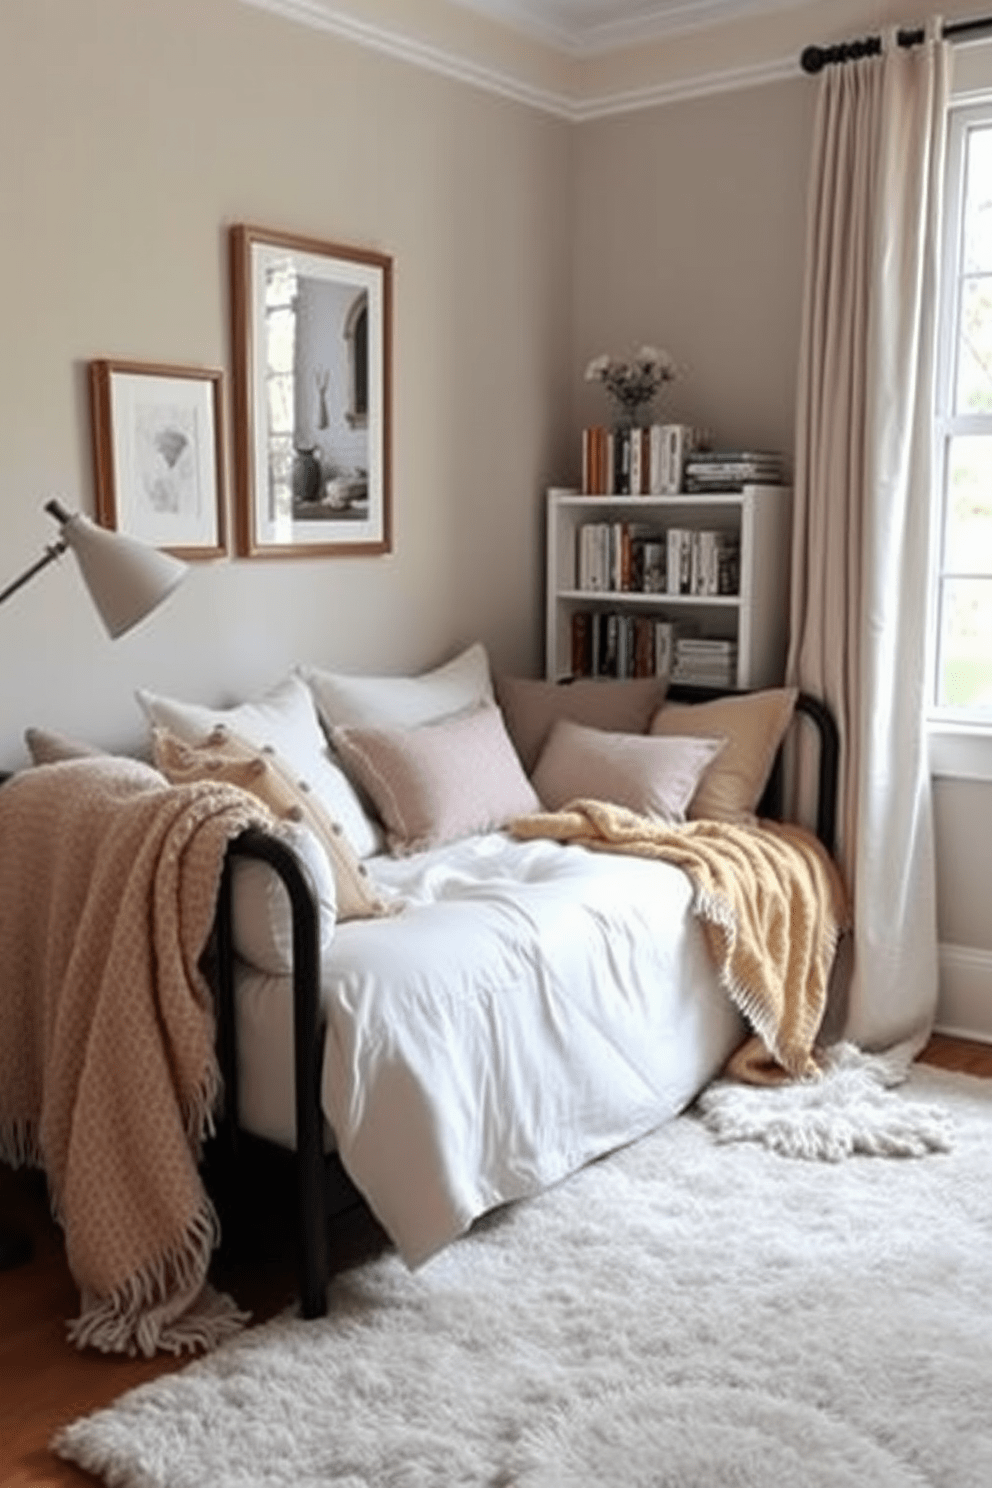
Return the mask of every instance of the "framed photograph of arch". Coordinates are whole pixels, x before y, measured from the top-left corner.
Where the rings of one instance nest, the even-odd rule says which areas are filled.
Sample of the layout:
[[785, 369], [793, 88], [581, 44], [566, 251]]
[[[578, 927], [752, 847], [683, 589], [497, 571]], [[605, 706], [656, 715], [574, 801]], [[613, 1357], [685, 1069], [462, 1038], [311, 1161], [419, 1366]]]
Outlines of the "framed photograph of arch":
[[383, 253], [237, 224], [230, 232], [233, 323], [237, 552], [243, 556], [377, 555], [391, 551], [391, 357], [392, 259]]

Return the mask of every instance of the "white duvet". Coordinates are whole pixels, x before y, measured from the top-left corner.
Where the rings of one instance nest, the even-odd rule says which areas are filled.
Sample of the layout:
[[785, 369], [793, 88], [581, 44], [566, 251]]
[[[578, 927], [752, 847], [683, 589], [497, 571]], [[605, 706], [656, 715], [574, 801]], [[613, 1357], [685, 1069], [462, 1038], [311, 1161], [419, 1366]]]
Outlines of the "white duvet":
[[[593, 1158], [639, 1137], [681, 1110], [714, 1075], [745, 1033], [739, 1016], [717, 984], [682, 871], [661, 863], [491, 834], [406, 859], [369, 859], [372, 877], [401, 896], [405, 907], [393, 918], [341, 924], [323, 966], [322, 993], [327, 1022], [322, 1087], [323, 1107], [343, 1165], [408, 1264], [418, 1266], [493, 1206], [537, 1192]], [[239, 990], [238, 1028], [243, 1124], [263, 1136], [293, 1144], [291, 993], [288, 980], [246, 973]]]

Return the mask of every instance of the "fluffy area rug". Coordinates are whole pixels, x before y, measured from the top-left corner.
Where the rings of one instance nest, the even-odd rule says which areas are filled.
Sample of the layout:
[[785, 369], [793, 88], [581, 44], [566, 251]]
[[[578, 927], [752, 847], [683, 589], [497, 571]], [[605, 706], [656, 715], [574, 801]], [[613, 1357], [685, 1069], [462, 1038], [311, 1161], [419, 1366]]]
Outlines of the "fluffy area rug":
[[708, 1127], [720, 1141], [757, 1141], [786, 1156], [811, 1160], [839, 1161], [856, 1153], [894, 1157], [913, 1157], [950, 1150], [953, 1140], [952, 1123], [945, 1105], [894, 1099], [890, 1092], [908, 1078], [917, 1044], [899, 1045], [878, 1056], [864, 1052], [852, 1043], [842, 1041], [820, 1055], [822, 1078], [775, 1087], [749, 1085], [727, 1080], [713, 1082], [699, 1098], [698, 1109]]
[[888, 1099], [941, 1112], [954, 1138], [950, 1150], [894, 1160], [855, 1152], [844, 1162], [796, 1162], [757, 1142], [718, 1142], [697, 1109], [537, 1198], [499, 1211], [413, 1275], [388, 1253], [333, 1280], [328, 1319], [307, 1324], [289, 1315], [253, 1329], [177, 1374], [163, 1377], [61, 1431], [55, 1447], [65, 1457], [125, 1488], [317, 1488], [867, 1488], [987, 1488], [992, 1481], [992, 1082], [918, 1067]]

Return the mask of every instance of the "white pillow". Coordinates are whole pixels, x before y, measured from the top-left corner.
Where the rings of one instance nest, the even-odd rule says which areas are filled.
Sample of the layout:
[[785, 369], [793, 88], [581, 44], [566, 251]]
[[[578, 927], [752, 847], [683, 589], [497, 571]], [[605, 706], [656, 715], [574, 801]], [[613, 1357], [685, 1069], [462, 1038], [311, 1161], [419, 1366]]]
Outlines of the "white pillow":
[[[287, 975], [292, 969], [292, 912], [288, 892], [282, 879], [270, 864], [259, 860], [235, 857], [232, 867], [232, 939], [236, 953], [251, 965], [272, 975]], [[319, 942], [322, 955], [328, 950], [335, 932], [337, 903], [335, 881], [326, 851], [310, 828], [294, 823], [281, 823], [272, 830], [294, 851], [316, 897], [319, 914]]]
[[136, 698], [152, 727], [165, 730], [189, 745], [202, 744], [218, 726], [256, 748], [272, 748], [304, 786], [312, 790], [332, 820], [337, 821], [359, 859], [382, 850], [383, 842], [380, 827], [369, 817], [345, 772], [333, 760], [308, 688], [299, 676], [291, 674], [257, 699], [223, 710], [182, 702], [138, 688]]
[[481, 643], [475, 643], [444, 665], [415, 677], [359, 676], [328, 672], [310, 665], [301, 665], [296, 669], [311, 690], [321, 720], [328, 731], [338, 726], [415, 728], [493, 701], [493, 689], [487, 652]]

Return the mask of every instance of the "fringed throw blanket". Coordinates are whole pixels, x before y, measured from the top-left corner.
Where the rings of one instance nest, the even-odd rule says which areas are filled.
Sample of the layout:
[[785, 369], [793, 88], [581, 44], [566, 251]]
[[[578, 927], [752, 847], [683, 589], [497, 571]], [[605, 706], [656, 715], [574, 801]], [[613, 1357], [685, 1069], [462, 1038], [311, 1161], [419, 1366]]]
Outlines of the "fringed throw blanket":
[[685, 870], [693, 886], [693, 910], [701, 922], [721, 985], [758, 1035], [735, 1053], [728, 1071], [756, 1083], [769, 1083], [786, 1075], [799, 1079], [819, 1075], [812, 1049], [825, 1011], [830, 971], [839, 934], [848, 924], [847, 898], [837, 868], [816, 838], [801, 828], [767, 821], [755, 827], [699, 819], [672, 827], [603, 801], [579, 800], [557, 812], [517, 818], [511, 828], [518, 838], [548, 837], [598, 850], [660, 859]]
[[69, 1327], [77, 1345], [144, 1355], [214, 1345], [244, 1322], [233, 1302], [205, 1286], [210, 1254], [218, 1239], [216, 1215], [199, 1178], [197, 1159], [220, 1093], [211, 992], [199, 964], [210, 934], [227, 842], [248, 825], [270, 822], [266, 809], [234, 787], [209, 783], [171, 788], [159, 773], [134, 760], [90, 758], [26, 770], [0, 788], [0, 1157], [43, 1166], [81, 1297], [81, 1314]]

